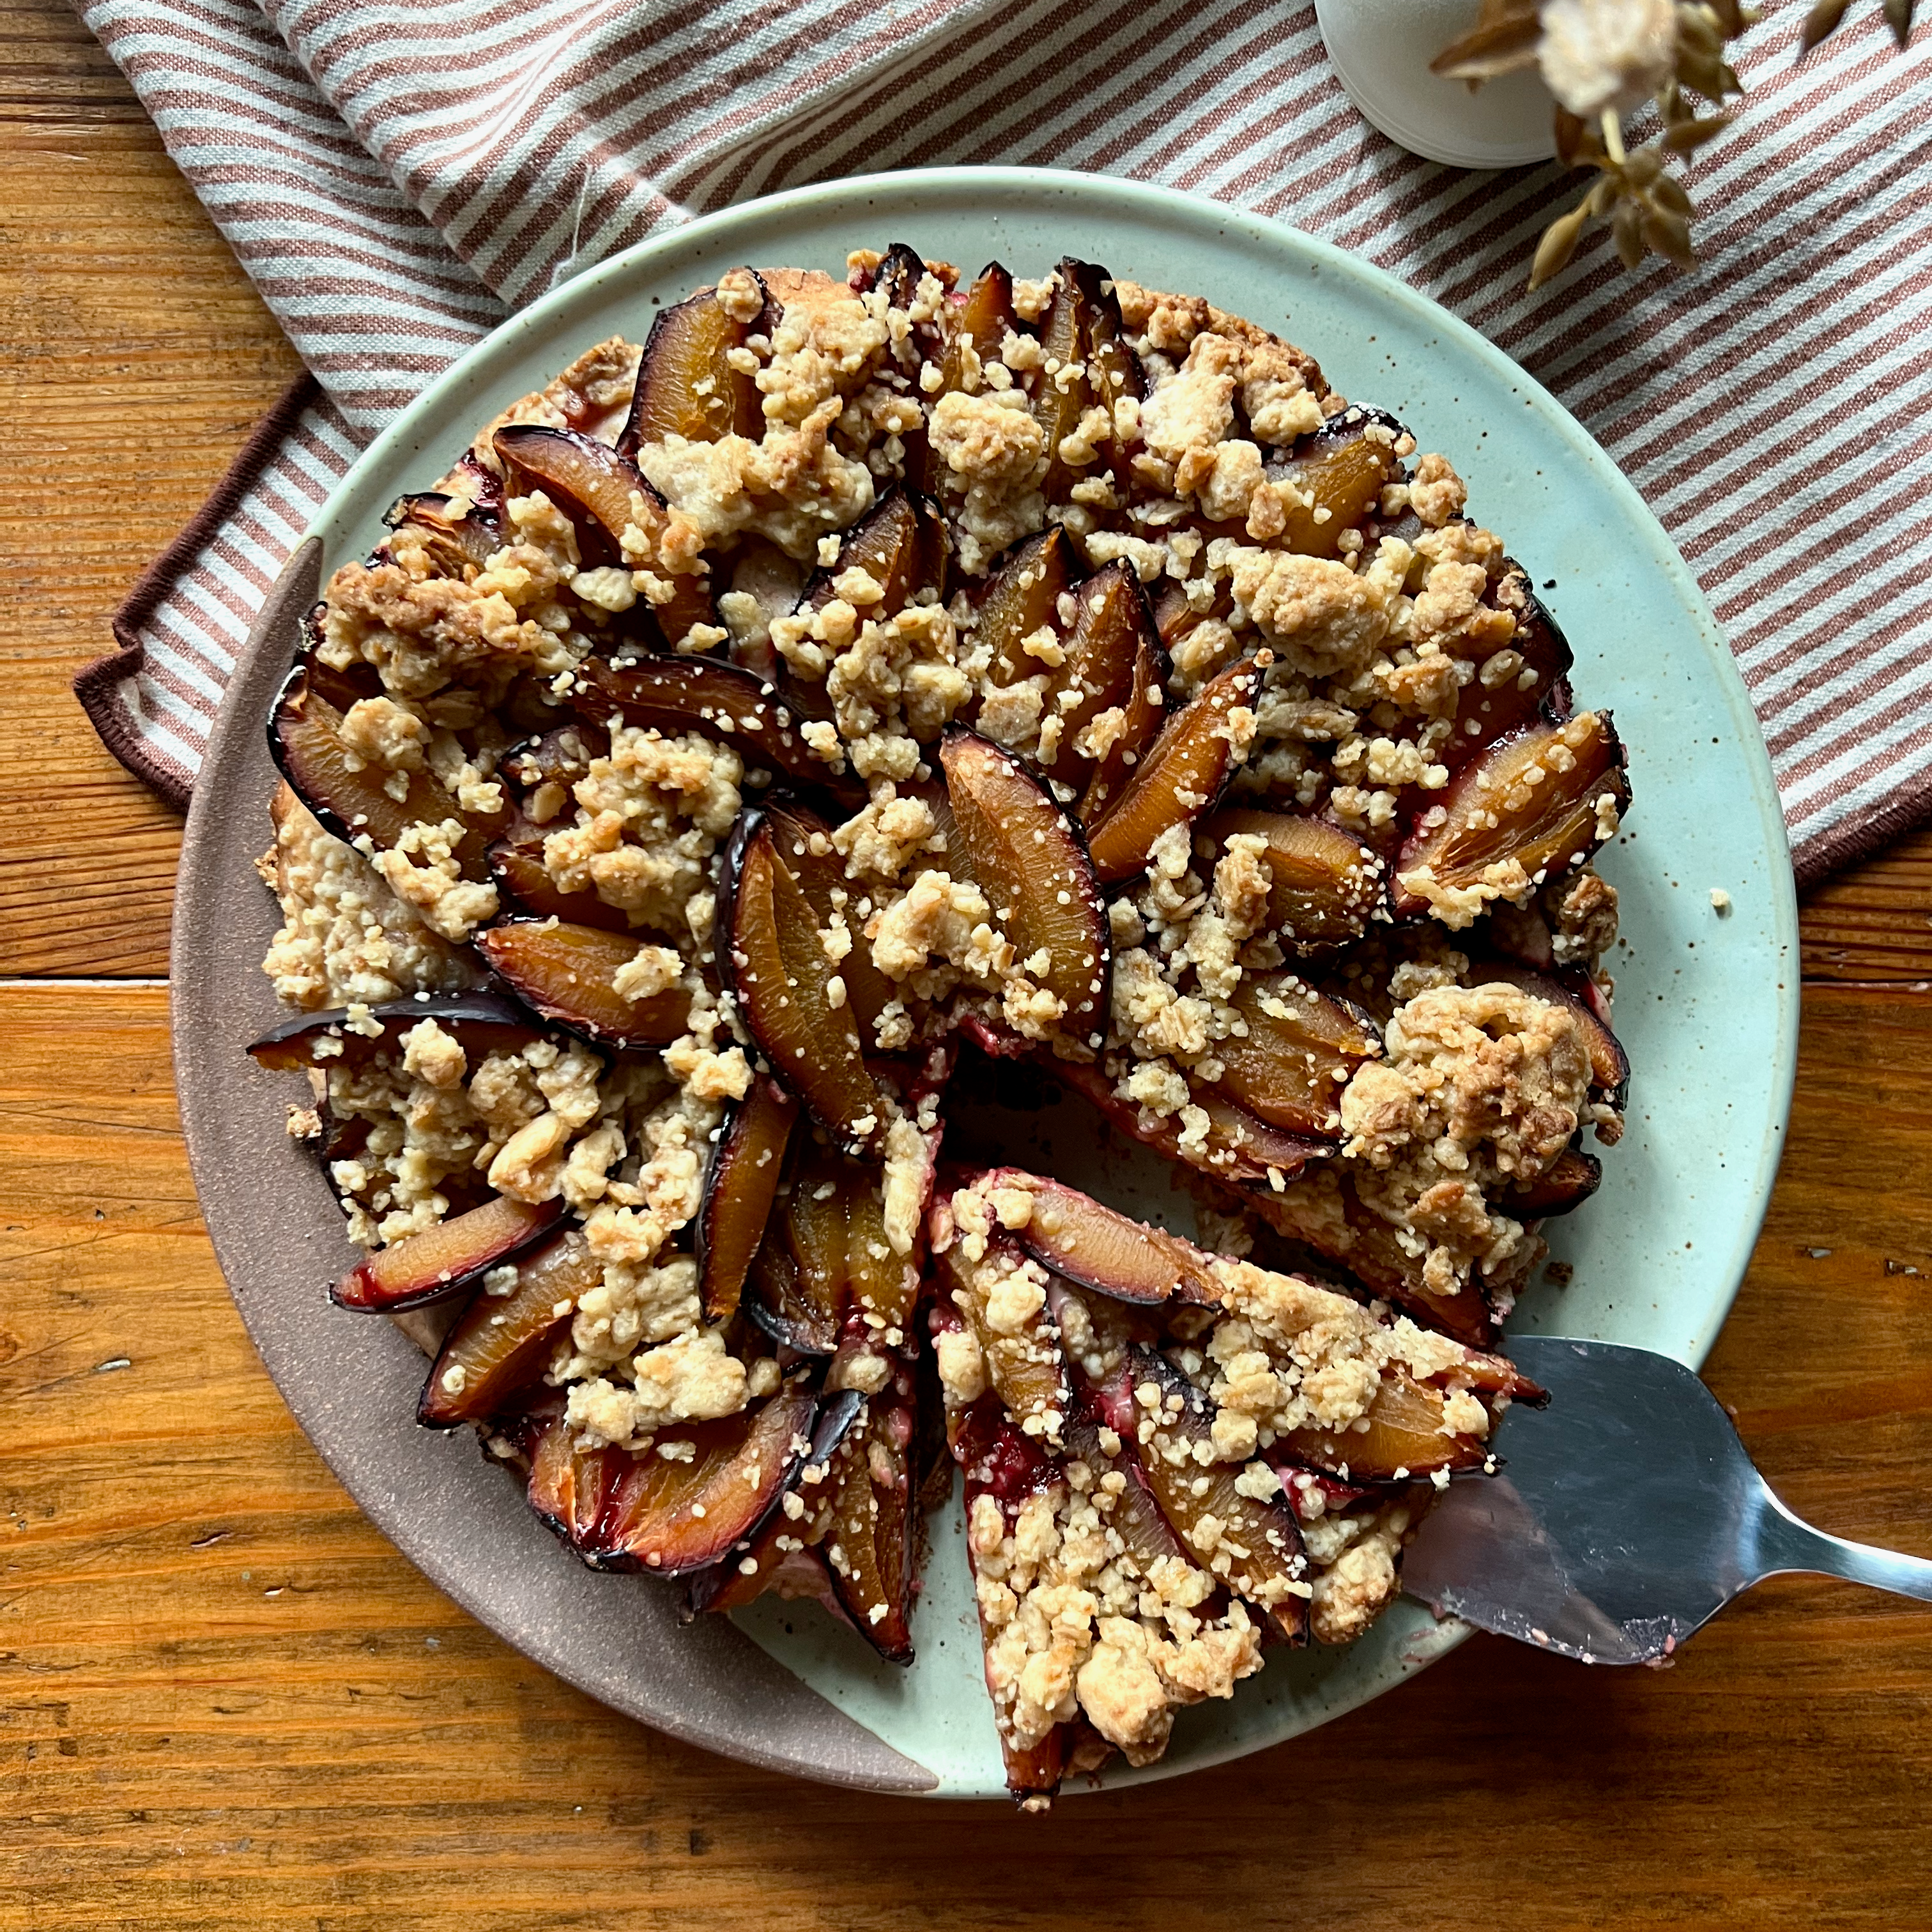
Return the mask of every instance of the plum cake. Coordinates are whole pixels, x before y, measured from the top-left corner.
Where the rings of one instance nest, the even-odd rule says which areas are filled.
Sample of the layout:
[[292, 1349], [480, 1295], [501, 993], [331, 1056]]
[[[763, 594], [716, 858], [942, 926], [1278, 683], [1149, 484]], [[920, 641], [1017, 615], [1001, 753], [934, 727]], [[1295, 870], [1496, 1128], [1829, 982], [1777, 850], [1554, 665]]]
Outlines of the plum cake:
[[[1154, 292], [1070, 258], [1036, 280], [957, 272], [902, 246], [854, 254], [847, 274], [739, 268], [658, 316], [642, 348], [614, 337], [486, 425], [434, 488], [396, 502], [380, 547], [332, 574], [268, 721], [281, 784], [262, 869], [284, 918], [264, 964], [291, 1016], [250, 1050], [309, 1082], [290, 1130], [314, 1146], [363, 1258], [331, 1292], [344, 1310], [402, 1312], [434, 1353], [418, 1412], [429, 1428], [472, 1427], [584, 1562], [672, 1579], [693, 1615], [777, 1594], [814, 1598], [886, 1659], [911, 1658], [925, 1519], [959, 1474], [992, 1712], [1015, 1794], [1039, 1807], [1068, 1773], [1157, 1759], [1181, 1706], [1230, 1695], [1274, 1647], [1354, 1640], [1394, 1596], [1403, 1544], [1450, 1481], [1482, 1479], [1502, 1410], [1540, 1395], [1507, 1361], [1499, 1324], [1544, 1252], [1537, 1226], [1587, 1198], [1619, 1130], [1628, 1067], [1608, 1020], [1616, 896], [1589, 862], [1627, 807], [1624, 753], [1608, 713], [1576, 706], [1564, 637], [1497, 536], [1466, 516], [1464, 484], [1390, 416], [1336, 394], [1306, 352], [1198, 297]], [[1141, 1144], [1192, 1196], [1191, 1239], [946, 1136], [949, 1097], [1004, 1078], [1070, 1094], [1077, 1132]]]

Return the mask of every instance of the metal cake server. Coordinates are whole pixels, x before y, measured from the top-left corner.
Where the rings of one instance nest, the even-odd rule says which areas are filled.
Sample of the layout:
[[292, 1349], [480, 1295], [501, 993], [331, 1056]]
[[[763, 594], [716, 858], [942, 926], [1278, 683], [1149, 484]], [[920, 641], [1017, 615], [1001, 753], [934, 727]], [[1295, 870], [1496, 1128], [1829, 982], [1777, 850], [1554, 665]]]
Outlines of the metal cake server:
[[1403, 1559], [1402, 1586], [1438, 1612], [1590, 1663], [1652, 1663], [1666, 1656], [1741, 1592], [1768, 1576], [1790, 1572], [1825, 1574], [1932, 1602], [1932, 1562], [1858, 1544], [1810, 1528], [1777, 1498], [1754, 1466], [1726, 1412], [1690, 1369], [1650, 1351], [1600, 1342], [1520, 1334], [1504, 1345], [1514, 1360], [1552, 1395], [1546, 1410], [1512, 1406], [1497, 1432], [1498, 1474], [1454, 1483], [1429, 1516]]

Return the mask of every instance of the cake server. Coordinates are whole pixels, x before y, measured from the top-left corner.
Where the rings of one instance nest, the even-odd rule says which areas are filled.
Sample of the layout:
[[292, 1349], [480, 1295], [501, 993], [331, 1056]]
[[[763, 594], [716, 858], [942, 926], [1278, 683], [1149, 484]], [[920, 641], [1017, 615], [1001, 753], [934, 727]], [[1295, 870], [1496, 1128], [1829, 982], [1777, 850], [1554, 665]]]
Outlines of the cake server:
[[1779, 1501], [1753, 1464], [1726, 1412], [1693, 1370], [1664, 1355], [1618, 1345], [1525, 1334], [1508, 1338], [1510, 1358], [1551, 1394], [1546, 1409], [1512, 1406], [1496, 1432], [1498, 1474], [1454, 1483], [1430, 1515], [1403, 1559], [1403, 1588], [1444, 1615], [1592, 1664], [1649, 1664], [1665, 1658], [1741, 1592], [1767, 1576], [1795, 1571], [1829, 1575], [1932, 1602], [1932, 1561], [1860, 1545], [1811, 1528]]

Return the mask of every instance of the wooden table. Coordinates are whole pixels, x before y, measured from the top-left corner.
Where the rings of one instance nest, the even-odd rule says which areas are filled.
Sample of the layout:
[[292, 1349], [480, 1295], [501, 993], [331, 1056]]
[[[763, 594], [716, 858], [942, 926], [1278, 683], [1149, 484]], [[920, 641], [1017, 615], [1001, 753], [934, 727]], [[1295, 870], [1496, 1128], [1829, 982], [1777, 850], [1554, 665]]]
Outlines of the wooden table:
[[[1390, 1928], [1923, 1925], [1932, 1911], [1932, 1610], [1826, 1580], [1786, 1579], [1755, 1592], [1661, 1672], [1592, 1672], [1487, 1638], [1376, 1706], [1296, 1744], [1175, 1786], [1070, 1802], [1049, 1819], [848, 1796], [748, 1772], [618, 1720], [504, 1647], [426, 1584], [364, 1522], [299, 1436], [247, 1342], [201, 1230], [174, 1114], [166, 1034], [165, 947], [178, 824], [100, 748], [67, 691], [130, 580], [190, 514], [296, 366], [290, 351], [170, 164], [125, 86], [58, 0], [0, 0], [0, 344], [5, 601], [0, 632], [0, 1926], [362, 1928], [1049, 1927], [1078, 1919], [1127, 1929], [1246, 1924]], [[1848, 1535], [1932, 1552], [1932, 835], [1920, 835], [1815, 896], [1806, 908], [1803, 1049], [1790, 1152], [1748, 1281], [1707, 1371], [1772, 1480], [1798, 1510]]]

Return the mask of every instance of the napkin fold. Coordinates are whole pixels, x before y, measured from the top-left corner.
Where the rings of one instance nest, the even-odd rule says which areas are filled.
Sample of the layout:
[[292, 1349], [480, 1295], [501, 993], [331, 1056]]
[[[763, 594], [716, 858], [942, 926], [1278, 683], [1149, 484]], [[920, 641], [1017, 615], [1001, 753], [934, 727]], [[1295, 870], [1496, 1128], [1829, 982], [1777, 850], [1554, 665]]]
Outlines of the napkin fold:
[[1671, 532], [1724, 626], [1769, 744], [1802, 883], [1864, 854], [1932, 810], [1932, 359], [1923, 320], [1932, 284], [1932, 23], [1898, 53], [1875, 5], [1802, 62], [1795, 50], [1800, 7], [1780, 4], [1739, 44], [1747, 95], [1737, 124], [1694, 159], [1700, 266], [1682, 275], [1654, 261], [1626, 274], [1599, 229], [1561, 278], [1532, 296], [1522, 286], [1538, 233], [1585, 184], [1552, 166], [1488, 175], [1438, 167], [1395, 148], [1361, 120], [1329, 66], [1310, 5], [1243, 0], [940, 0], [885, 6], [808, 0], [100, 0], [82, 10], [311, 372], [267, 418], [208, 504], [143, 577], [115, 622], [119, 649], [76, 680], [80, 700], [116, 758], [178, 806], [188, 797], [222, 694], [256, 611], [310, 518], [367, 442], [443, 367], [508, 314], [590, 263], [700, 213], [800, 183], [912, 165], [1006, 163], [1110, 172], [1207, 194], [1292, 224], [1388, 268], [1482, 331], [1556, 393], [1616, 458]]

